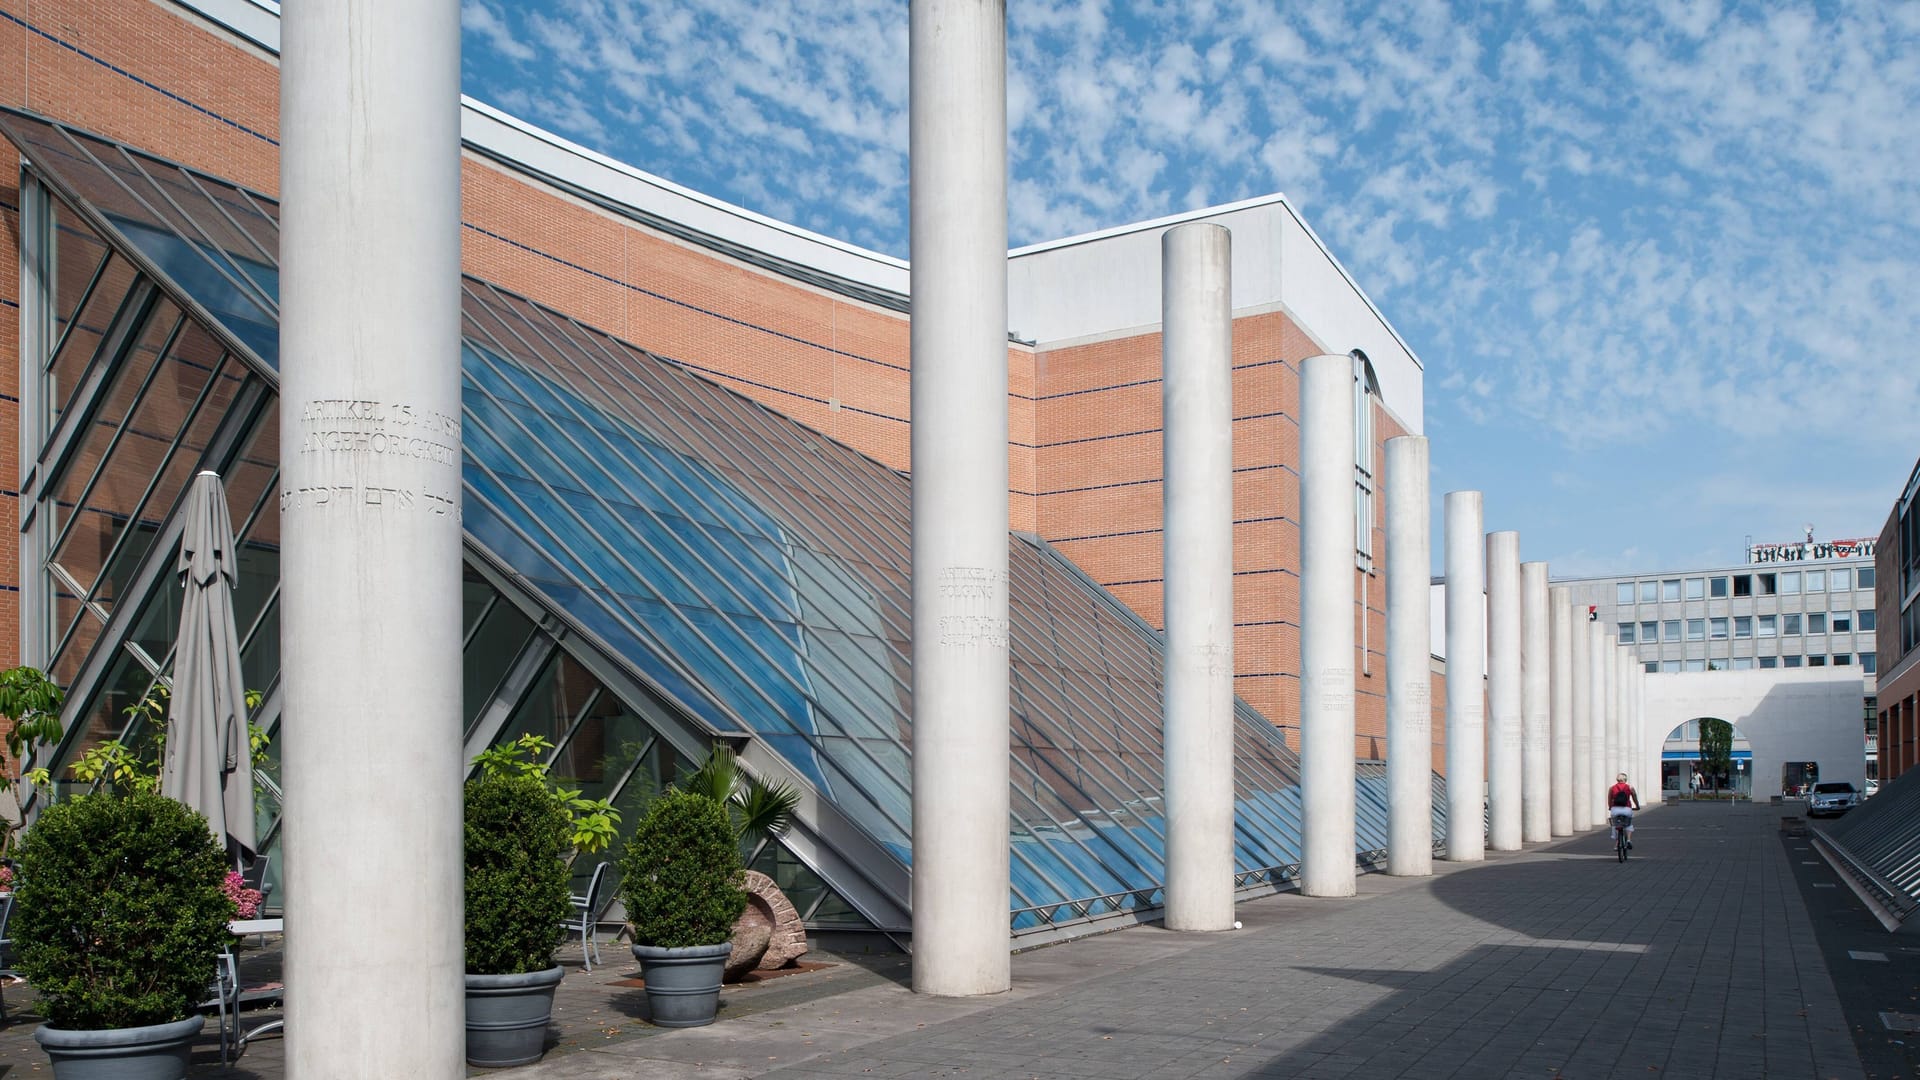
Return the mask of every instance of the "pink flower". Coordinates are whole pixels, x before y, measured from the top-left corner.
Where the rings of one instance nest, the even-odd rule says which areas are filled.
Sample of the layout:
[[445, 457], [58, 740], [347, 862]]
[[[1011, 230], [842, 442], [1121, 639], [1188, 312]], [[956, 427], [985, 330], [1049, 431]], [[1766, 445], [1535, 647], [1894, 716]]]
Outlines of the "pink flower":
[[233, 903], [237, 918], [250, 919], [257, 915], [263, 899], [262, 891], [246, 887], [244, 876], [239, 871], [228, 871], [223, 880], [222, 888], [228, 899]]

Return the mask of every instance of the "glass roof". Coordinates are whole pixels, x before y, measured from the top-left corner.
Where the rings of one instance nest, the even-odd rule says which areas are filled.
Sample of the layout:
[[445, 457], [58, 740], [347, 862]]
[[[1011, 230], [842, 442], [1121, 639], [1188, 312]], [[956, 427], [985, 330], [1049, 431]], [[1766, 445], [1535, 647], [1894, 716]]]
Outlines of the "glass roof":
[[[737, 393], [526, 299], [469, 276], [464, 282], [463, 405], [467, 541], [517, 573], [537, 597], [640, 679], [717, 735], [752, 733], [902, 864], [911, 864], [910, 479]], [[1011, 915], [1016, 933], [1158, 905], [1163, 874], [1159, 635], [1042, 540], [1018, 533], [1008, 536], [1011, 579]], [[277, 209], [269, 199], [117, 145], [19, 114], [2, 113], [0, 125], [44, 176], [171, 285], [176, 302], [203, 309], [269, 377], [277, 361]], [[1243, 886], [1269, 886], [1292, 876], [1299, 857], [1300, 811], [1296, 756], [1264, 717], [1237, 701], [1236, 862]], [[1358, 776], [1358, 854], [1385, 848], [1384, 773], [1363, 765]]]

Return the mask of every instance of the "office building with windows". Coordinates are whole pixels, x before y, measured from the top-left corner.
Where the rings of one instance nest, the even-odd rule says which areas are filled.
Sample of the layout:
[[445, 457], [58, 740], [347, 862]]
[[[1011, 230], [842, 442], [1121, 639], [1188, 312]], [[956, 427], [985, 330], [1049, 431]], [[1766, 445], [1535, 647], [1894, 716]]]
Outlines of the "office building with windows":
[[1876, 575], [1872, 541], [1839, 541], [1846, 556], [1831, 555], [1834, 544], [1804, 544], [1809, 558], [1725, 567], [1556, 581], [1571, 587], [1574, 605], [1607, 625], [1619, 643], [1631, 645], [1648, 672], [1692, 672], [1809, 667], [1858, 667], [1870, 691], [1877, 666], [1874, 594]]
[[[530, 733], [550, 740], [553, 773], [637, 820], [644, 802], [716, 741], [734, 745], [751, 771], [808, 793], [792, 830], [753, 855], [814, 926], [899, 932], [909, 925], [911, 692], [908, 265], [692, 193], [469, 100], [462, 105], [464, 634], [466, 755]], [[0, 10], [0, 438], [16, 478], [0, 549], [0, 660], [44, 667], [68, 690], [65, 739], [36, 758], [56, 771], [106, 739], [152, 739], [124, 710], [169, 673], [180, 600], [173, 569], [186, 481], [203, 468], [222, 475], [242, 554], [236, 585], [246, 684], [267, 696], [254, 718], [271, 734], [279, 723], [280, 634], [278, 14], [253, 0], [51, 0]], [[1159, 236], [1170, 219], [1010, 252], [1009, 418], [1012, 931], [1029, 942], [1150, 917], [1161, 903]], [[1355, 461], [1359, 859], [1384, 849], [1384, 571], [1378, 477], [1383, 440], [1421, 427], [1422, 367], [1293, 207], [1276, 195], [1183, 216], [1233, 230], [1237, 884], [1248, 893], [1276, 889], [1298, 873], [1300, 814], [1296, 748], [1299, 688], [1298, 361], [1353, 350], [1355, 407], [1364, 432]], [[399, 439], [381, 418], [346, 412], [326, 419], [316, 452], [439, 453], [432, 441]], [[257, 831], [269, 853], [278, 845], [278, 754], [270, 746]]]
[[[1614, 575], [1566, 580], [1576, 609], [1605, 624], [1620, 643], [1630, 645], [1649, 673], [1670, 673], [1835, 667], [1857, 670], [1862, 681], [1863, 755], [1875, 725], [1878, 615], [1874, 600], [1877, 578], [1873, 539], [1817, 541], [1810, 538], [1798, 543], [1749, 545], [1749, 562], [1736, 566]], [[1684, 791], [1692, 784], [1691, 769], [1683, 764], [1697, 753], [1697, 729], [1691, 722], [1669, 737], [1663, 756], [1668, 760], [1667, 789]], [[1747, 749], [1742, 739], [1735, 744], [1736, 764]], [[1744, 789], [1752, 778], [1735, 777], [1735, 785]]]

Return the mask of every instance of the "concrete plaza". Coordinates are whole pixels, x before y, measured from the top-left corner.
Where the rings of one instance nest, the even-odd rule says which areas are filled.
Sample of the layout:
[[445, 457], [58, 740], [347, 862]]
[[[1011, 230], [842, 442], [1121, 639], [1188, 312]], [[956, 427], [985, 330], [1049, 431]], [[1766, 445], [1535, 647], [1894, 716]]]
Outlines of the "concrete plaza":
[[[918, 998], [905, 989], [907, 966], [899, 956], [833, 957], [834, 966], [725, 992], [720, 1022], [709, 1028], [668, 1032], [645, 1024], [644, 992], [617, 984], [634, 974], [620, 946], [590, 975], [571, 967], [555, 1013], [558, 1040], [540, 1064], [494, 1074], [527, 1080], [633, 1077], [1269, 1077], [1772, 1077], [1851, 1078], [1912, 1076], [1920, 1058], [1878, 1021], [1879, 1010], [1920, 1012], [1920, 949], [1876, 929], [1806, 840], [1782, 834], [1780, 806], [1670, 805], [1645, 814], [1634, 859], [1620, 866], [1600, 832], [1470, 864], [1439, 863], [1428, 880], [1364, 875], [1355, 899], [1310, 899], [1288, 894], [1241, 905], [1242, 931], [1190, 936], [1145, 926], [1015, 956], [1013, 992], [984, 1000]], [[197, 1076], [283, 1076], [279, 1041], [271, 1036], [250, 1045], [236, 1068], [220, 1069], [206, 1038]], [[31, 1020], [14, 1011], [0, 1036], [0, 1061], [12, 1076], [46, 1069], [30, 1038]]]

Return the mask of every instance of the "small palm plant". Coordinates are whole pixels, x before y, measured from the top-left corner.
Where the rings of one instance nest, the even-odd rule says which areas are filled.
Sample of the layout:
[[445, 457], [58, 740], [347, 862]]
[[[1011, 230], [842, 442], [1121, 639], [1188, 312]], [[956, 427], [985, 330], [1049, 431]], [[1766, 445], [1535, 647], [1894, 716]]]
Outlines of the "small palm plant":
[[732, 750], [724, 745], [715, 745], [704, 762], [695, 769], [684, 774], [678, 786], [684, 791], [709, 798], [725, 808], [744, 859], [751, 854], [748, 849], [785, 832], [802, 796], [800, 790], [785, 782], [767, 784], [745, 773], [740, 767]]

